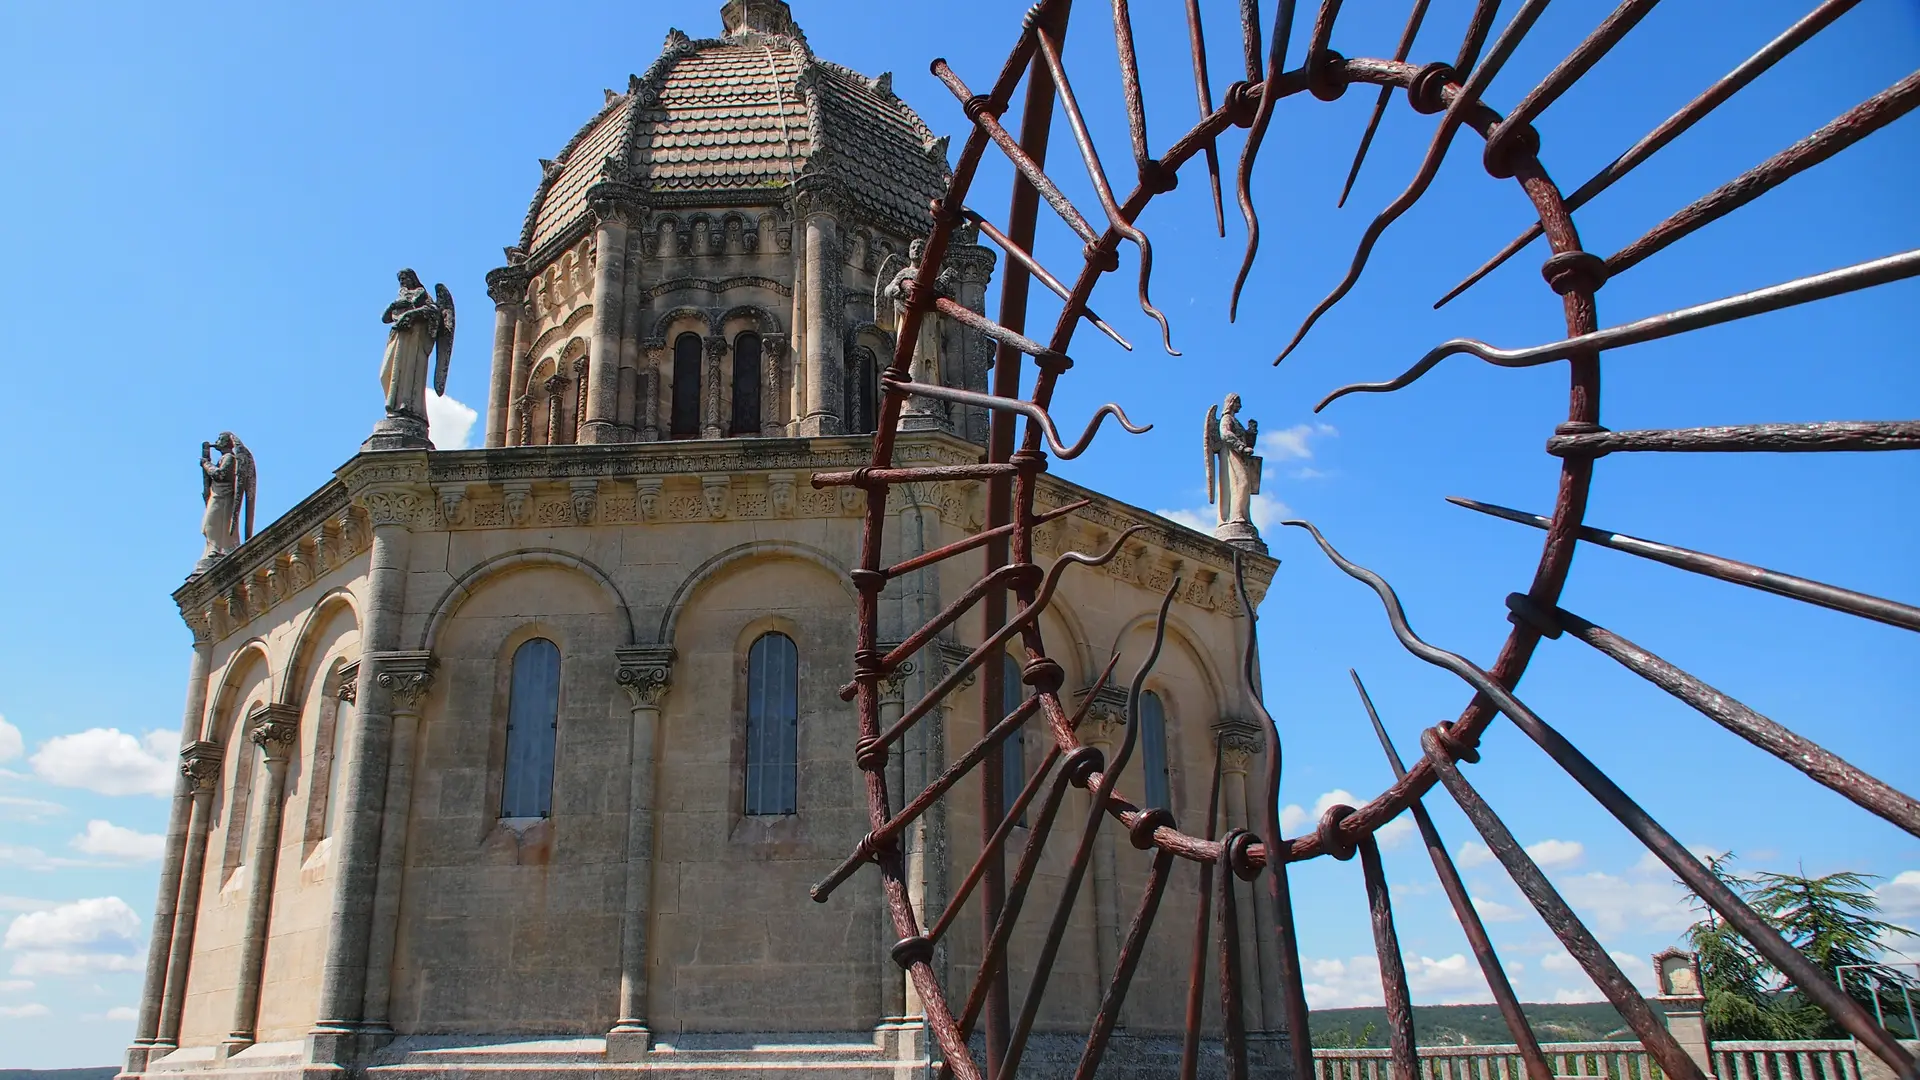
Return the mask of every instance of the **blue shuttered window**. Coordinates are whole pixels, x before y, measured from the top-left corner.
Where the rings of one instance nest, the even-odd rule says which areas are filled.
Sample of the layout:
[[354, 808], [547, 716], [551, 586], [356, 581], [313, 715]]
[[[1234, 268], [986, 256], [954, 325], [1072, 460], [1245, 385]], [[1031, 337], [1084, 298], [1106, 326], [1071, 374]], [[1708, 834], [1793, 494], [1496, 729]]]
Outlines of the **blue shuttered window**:
[[676, 339], [673, 353], [670, 422], [669, 434], [677, 438], [697, 438], [701, 435], [702, 415], [702, 375], [704, 343], [700, 335], [687, 331]]
[[537, 637], [521, 645], [513, 656], [501, 815], [504, 819], [546, 817], [551, 815], [561, 654], [554, 642]]
[[[1010, 733], [1002, 744], [1003, 761], [1002, 780], [1002, 816], [1017, 798], [1027, 781], [1027, 772], [1025, 766], [1025, 724]], [[1010, 654], [1003, 657], [1002, 717], [1011, 713], [1021, 705], [1027, 695], [1021, 680], [1022, 667]], [[1025, 827], [1026, 823], [1024, 812], [1017, 824]]]
[[797, 649], [791, 638], [777, 632], [761, 635], [750, 647], [748, 661], [745, 813], [749, 815], [783, 815], [797, 812]]
[[1139, 748], [1143, 779], [1144, 800], [1147, 807], [1171, 809], [1165, 717], [1163, 705], [1158, 695], [1148, 691], [1141, 698], [1139, 704], [1140, 729], [1139, 736]]
[[736, 335], [733, 348], [731, 416], [730, 433], [734, 435], [760, 435], [761, 415], [761, 375], [762, 343], [758, 334], [750, 331]]

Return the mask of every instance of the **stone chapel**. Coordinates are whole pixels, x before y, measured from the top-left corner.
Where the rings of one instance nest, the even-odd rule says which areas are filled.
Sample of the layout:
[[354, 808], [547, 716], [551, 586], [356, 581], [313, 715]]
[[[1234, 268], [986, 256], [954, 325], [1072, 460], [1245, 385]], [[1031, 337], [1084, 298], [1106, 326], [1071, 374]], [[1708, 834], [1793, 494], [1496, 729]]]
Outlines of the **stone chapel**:
[[[736, 1069], [829, 1076], [923, 1075], [930, 1052], [871, 877], [859, 876], [822, 905], [807, 893], [867, 832], [851, 705], [838, 698], [853, 655], [852, 565], [864, 506], [852, 489], [814, 490], [810, 475], [867, 463], [881, 366], [894, 350], [885, 278], [902, 264], [948, 179], [947, 145], [878, 77], [817, 58], [784, 0], [727, 0], [717, 38], [669, 32], [663, 52], [549, 159], [505, 264], [486, 275], [495, 311], [483, 449], [362, 449], [288, 512], [190, 578], [173, 594], [193, 637], [176, 785], [129, 1076], [541, 1075]], [[1257, 817], [1260, 740], [1232, 667], [1241, 632], [1229, 544], [1049, 475], [1041, 504], [1089, 503], [1041, 532], [1037, 559], [1103, 548], [1130, 525], [1145, 524], [1108, 566], [1070, 571], [1042, 625], [1083, 697], [1114, 652], [1128, 673], [1145, 653], [1160, 598], [1176, 576], [1184, 581], [1142, 712], [1140, 784], [1149, 803], [1202, 822], [1216, 756], [1223, 762], [1222, 831]], [[1142, 884], [1146, 856], [1106, 835], [1059, 962], [1028, 1072], [1048, 1076], [1045, 1039], [1083, 1040]], [[1185, 932], [1157, 929], [1110, 1058], [1173, 1076], [1185, 1002]], [[981, 846], [978, 786], [917, 822], [907, 840], [916, 910], [935, 918]], [[894, 562], [980, 530], [984, 493], [969, 481], [894, 487], [887, 541]], [[899, 459], [919, 464], [976, 462], [987, 426], [978, 409], [919, 404], [901, 421]], [[918, 792], [979, 734], [979, 701], [919, 725], [889, 763], [893, 791]], [[959, 559], [891, 583], [882, 602], [899, 641], [970, 584], [975, 564]], [[1247, 1029], [1281, 1039], [1275, 957], [1242, 908]], [[984, 391], [991, 342], [944, 320], [932, 365], [941, 383]], [[887, 684], [894, 718], [971, 648], [969, 619]], [[964, 235], [944, 268], [957, 302], [984, 312], [996, 254]], [[936, 959], [962, 997], [981, 947], [978, 919], [959, 918]], [[1082, 737], [1112, 747], [1125, 721], [1122, 693], [1098, 694]], [[1010, 952], [1011, 984], [1024, 987], [1045, 919], [1027, 919]], [[1051, 908], [1071, 845], [1050, 847], [1029, 903]], [[1192, 926], [1192, 889], [1172, 890], [1161, 927]], [[1006, 756], [1009, 791], [1039, 755], [1013, 741]], [[1243, 551], [1256, 599], [1276, 564]], [[461, 357], [478, 358], [484, 322], [468, 314]]]

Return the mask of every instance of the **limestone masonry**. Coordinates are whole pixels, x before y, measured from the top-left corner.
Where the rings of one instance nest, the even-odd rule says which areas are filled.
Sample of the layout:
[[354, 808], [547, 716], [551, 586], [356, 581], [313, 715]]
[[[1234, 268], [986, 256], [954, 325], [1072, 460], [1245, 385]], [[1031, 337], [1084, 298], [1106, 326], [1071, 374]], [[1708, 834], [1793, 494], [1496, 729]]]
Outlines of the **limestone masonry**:
[[[664, 52], [543, 165], [543, 177], [506, 264], [486, 277], [494, 309], [485, 448], [446, 451], [373, 445], [278, 520], [220, 545], [174, 595], [193, 634], [181, 755], [130, 1076], [576, 1075], [652, 1071], [922, 1076], [927, 1052], [915, 994], [887, 953], [892, 937], [866, 875], [818, 905], [806, 893], [867, 831], [852, 706], [838, 698], [853, 656], [852, 560], [864, 496], [810, 486], [812, 473], [867, 464], [880, 366], [894, 351], [890, 287], [947, 180], [946, 149], [889, 85], [815, 57], [781, 0], [729, 0], [721, 38], [669, 34]], [[1040, 505], [1090, 504], [1040, 531], [1038, 560], [1103, 548], [1130, 525], [1145, 524], [1108, 566], [1071, 571], [1042, 623], [1073, 687], [1088, 688], [1116, 650], [1125, 673], [1143, 656], [1162, 592], [1183, 579], [1152, 690], [1166, 749], [1143, 770], [1181, 821], [1201, 822], [1216, 753], [1224, 757], [1223, 828], [1249, 825], [1249, 759], [1262, 751], [1237, 679], [1218, 662], [1240, 648], [1231, 545], [1049, 476]], [[1028, 1073], [1071, 1070], [1046, 1054], [1047, 1038], [1076, 1045], [1110, 973], [1148, 858], [1107, 834], [1055, 972]], [[1185, 998], [1185, 933], [1155, 935], [1110, 1062], [1117, 1075], [1173, 1075]], [[914, 908], [935, 918], [979, 849], [979, 781], [970, 778], [907, 836]], [[888, 562], [951, 542], [981, 528], [984, 492], [972, 481], [894, 486]], [[893, 791], [917, 792], [978, 735], [978, 687], [911, 733], [890, 764]], [[898, 442], [903, 464], [975, 463], [987, 428], [980, 410], [915, 399]], [[932, 320], [916, 345], [916, 378], [984, 391], [991, 343], [952, 320]], [[892, 640], [902, 639], [971, 583], [972, 559], [906, 574], [882, 595]], [[1266, 912], [1241, 910], [1248, 1029], [1281, 1038]], [[977, 642], [977, 620], [964, 620], [887, 684], [893, 718]], [[968, 236], [949, 253], [940, 284], [961, 305], [981, 312], [996, 257]], [[980, 950], [978, 919], [958, 920], [935, 959], [948, 985], [965, 985]], [[1102, 691], [1081, 737], [1112, 748], [1124, 721], [1122, 694]], [[1027, 920], [1011, 949], [1012, 986], [1027, 984], [1042, 920]], [[1053, 844], [1028, 903], [1051, 908], [1069, 852]], [[458, 363], [478, 363], [486, 319], [468, 296]], [[1194, 889], [1170, 890], [1163, 925], [1192, 925]], [[1253, 540], [1244, 553], [1256, 598], [1275, 569]]]

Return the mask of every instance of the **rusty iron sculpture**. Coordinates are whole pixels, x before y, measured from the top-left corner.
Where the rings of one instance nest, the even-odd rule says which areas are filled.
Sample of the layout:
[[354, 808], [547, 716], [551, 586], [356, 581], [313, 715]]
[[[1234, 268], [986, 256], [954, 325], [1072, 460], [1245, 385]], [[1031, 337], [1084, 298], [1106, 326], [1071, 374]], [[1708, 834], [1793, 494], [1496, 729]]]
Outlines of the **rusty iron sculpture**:
[[[1671, 1078], [1698, 1080], [1702, 1073], [1461, 771], [1497, 714], [1506, 717], [1868, 1051], [1909, 1077], [1915, 1061], [1868, 1009], [1813, 967], [1580, 750], [1511, 692], [1541, 642], [1571, 635], [1872, 813], [1920, 837], [1920, 803], [1619, 635], [1557, 606], [1576, 546], [1583, 541], [1910, 630], [1920, 630], [1920, 608], [1695, 551], [1594, 528], [1583, 522], [1596, 461], [1611, 453], [1920, 449], [1920, 422], [1776, 424], [1663, 431], [1609, 431], [1599, 424], [1599, 352], [1920, 275], [1917, 250], [1602, 330], [1593, 297], [1612, 278], [1920, 105], [1918, 72], [1687, 207], [1607, 259], [1584, 250], [1570, 215], [1851, 8], [1857, 0], [1826, 0], [1566, 197], [1541, 164], [1535, 122], [1654, 6], [1654, 0], [1624, 0], [1504, 116], [1481, 95], [1530, 30], [1547, 0], [1523, 0], [1496, 36], [1500, 0], [1478, 0], [1454, 60], [1415, 64], [1406, 59], [1429, 3], [1416, 0], [1393, 59], [1350, 59], [1330, 48], [1341, 0], [1321, 0], [1301, 67], [1286, 69], [1296, 2], [1277, 0], [1269, 30], [1256, 0], [1238, 0], [1245, 73], [1215, 106], [1198, 0], [1185, 4], [1200, 120], [1153, 157], [1127, 0], [1110, 0], [1134, 173], [1133, 190], [1118, 195], [1088, 132], [1062, 53], [1072, 0], [1043, 0], [1028, 11], [1004, 66], [978, 93], [941, 59], [930, 68], [957, 100], [970, 128], [905, 300], [868, 467], [813, 476], [815, 486], [852, 486], [868, 497], [855, 584], [859, 634], [846, 696], [856, 701], [870, 831], [812, 894], [822, 902], [867, 863], [875, 864], [897, 942], [891, 954], [917, 988], [945, 1072], [958, 1080], [1016, 1076], [1099, 829], [1115, 826], [1154, 858], [1096, 1016], [1092, 1017], [1075, 1080], [1095, 1076], [1178, 860], [1199, 864], [1181, 1078], [1196, 1076], [1209, 942], [1216, 934], [1223, 1061], [1230, 1080], [1247, 1076], [1237, 912], [1243, 881], [1265, 891], [1275, 939], [1293, 1075], [1313, 1076], [1288, 865], [1316, 857], [1361, 858], [1389, 1019], [1392, 1073], [1402, 1080], [1420, 1075], [1408, 991], [1374, 832], [1410, 810], [1531, 1080], [1553, 1076], [1422, 800], [1437, 785], [1453, 798], [1530, 902]], [[1441, 118], [1413, 180], [1370, 225], [1342, 281], [1311, 313], [1282, 356], [1356, 283], [1379, 236], [1424, 194], [1462, 126], [1482, 136], [1487, 173], [1519, 182], [1539, 221], [1440, 302], [1451, 299], [1541, 234], [1552, 249], [1542, 273], [1564, 310], [1566, 339], [1519, 350], [1463, 339], [1440, 344], [1400, 377], [1332, 393], [1397, 391], [1455, 353], [1510, 367], [1566, 362], [1570, 412], [1545, 449], [1560, 462], [1557, 497], [1545, 517], [1457, 498], [1458, 505], [1546, 531], [1531, 585], [1507, 599], [1512, 630], [1492, 665], [1483, 667], [1416, 636], [1388, 582], [1347, 559], [1308, 522], [1297, 522], [1335, 564], [1378, 594], [1397, 639], [1416, 657], [1456, 674], [1474, 692], [1458, 718], [1426, 730], [1413, 765], [1403, 765], [1356, 674], [1353, 679], [1398, 779], [1364, 806], [1332, 806], [1309, 834], [1286, 839], [1279, 826], [1280, 731], [1260, 703], [1255, 618], [1242, 576], [1238, 591], [1248, 627], [1239, 664], [1267, 744], [1262, 833], [1182, 830], [1167, 810], [1138, 806], [1123, 794], [1142, 686], [1158, 655], [1177, 580], [1162, 603], [1152, 651], [1130, 682], [1126, 734], [1112, 762], [1075, 736], [1093, 694], [1069, 712], [1037, 621], [1066, 570], [1113, 559], [1126, 535], [1098, 556], [1068, 551], [1045, 570], [1033, 560], [1035, 528], [1084, 504], [1036, 512], [1036, 484], [1049, 459], [1084, 452], [1106, 414], [1138, 432], [1117, 405], [1103, 405], [1070, 447], [1048, 411], [1081, 320], [1131, 348], [1088, 304], [1124, 239], [1141, 257], [1136, 299], [1172, 351], [1170, 322], [1150, 301], [1151, 244], [1134, 220], [1191, 160], [1204, 160], [1224, 236], [1218, 139], [1232, 127], [1248, 129], [1234, 184], [1249, 238], [1229, 309], [1235, 308], [1260, 243], [1249, 179], [1279, 102], [1303, 95], [1330, 102], [1355, 83], [1378, 88], [1379, 96], [1340, 197], [1343, 203], [1395, 88], [1415, 112]], [[978, 771], [982, 852], [930, 926], [910, 902], [900, 838], [906, 826]], [[983, 480], [989, 516], [979, 534], [889, 567], [880, 561], [888, 486], [924, 480]], [[918, 795], [887, 790], [888, 749], [977, 672], [983, 685], [982, 737]], [[1005, 951], [1070, 785], [1091, 793], [1066, 876], [1016, 1015], [1009, 991]], [[991, 410], [988, 450], [980, 465], [895, 466], [894, 435], [905, 401], [915, 394]], [[983, 576], [906, 641], [883, 651], [879, 638], [879, 594], [899, 575], [984, 548]], [[909, 373], [917, 325], [930, 312], [965, 323], [996, 342], [989, 394], [921, 385]], [[940, 295], [934, 283], [955, 228], [969, 224], [1009, 254], [997, 318], [980, 317]], [[977, 608], [982, 641], [886, 730], [880, 729], [880, 684], [939, 634]], [[931, 964], [935, 945], [975, 900], [984, 952], [972, 985], [950, 997]], [[1055, 108], [1064, 115], [1100, 206], [1097, 228], [1046, 172]], [[1069, 282], [1031, 255], [1042, 200], [1084, 244], [1082, 266]], [[1010, 733], [1038, 717], [1047, 734], [1044, 759], [1010, 802], [1001, 792], [1001, 750]], [[1016, 173], [1003, 225], [965, 205], [990, 146]], [[1004, 716], [999, 653], [1017, 636], [1026, 661], [1019, 677], [1030, 692]], [[1033, 279], [1065, 302], [1044, 344], [1025, 325]], [[1029, 839], [1008, 879], [1005, 842], [1032, 809]], [[1025, 100], [1016, 131], [1001, 121], [1019, 91]], [[1019, 397], [1026, 357], [1036, 368], [1030, 397]], [[981, 1034], [984, 1063], [968, 1046]]]

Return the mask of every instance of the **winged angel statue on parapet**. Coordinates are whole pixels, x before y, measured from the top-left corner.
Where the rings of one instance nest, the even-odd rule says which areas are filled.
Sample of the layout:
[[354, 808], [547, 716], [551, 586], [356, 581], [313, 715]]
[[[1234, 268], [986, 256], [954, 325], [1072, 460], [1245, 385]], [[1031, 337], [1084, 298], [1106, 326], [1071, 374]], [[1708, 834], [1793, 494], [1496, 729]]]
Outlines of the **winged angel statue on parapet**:
[[1243, 426], [1237, 416], [1243, 404], [1238, 393], [1229, 393], [1222, 407], [1210, 406], [1207, 414], [1204, 441], [1208, 499], [1218, 507], [1218, 524], [1214, 535], [1223, 540], [1257, 542], [1257, 531], [1250, 518], [1251, 496], [1260, 493], [1263, 459], [1254, 453], [1259, 422], [1251, 419]]
[[428, 378], [427, 360], [430, 352], [435, 356], [432, 383], [435, 394], [445, 394], [455, 327], [455, 310], [452, 296], [445, 284], [437, 284], [431, 298], [416, 273], [408, 268], [398, 272], [399, 296], [388, 305], [381, 320], [391, 326], [380, 375], [386, 397], [385, 406], [387, 417], [415, 419], [424, 425], [427, 420], [425, 394]]

